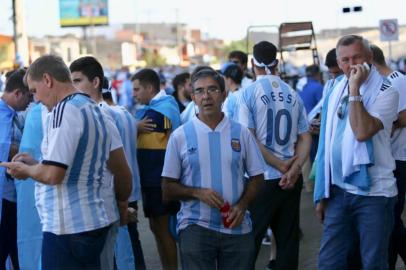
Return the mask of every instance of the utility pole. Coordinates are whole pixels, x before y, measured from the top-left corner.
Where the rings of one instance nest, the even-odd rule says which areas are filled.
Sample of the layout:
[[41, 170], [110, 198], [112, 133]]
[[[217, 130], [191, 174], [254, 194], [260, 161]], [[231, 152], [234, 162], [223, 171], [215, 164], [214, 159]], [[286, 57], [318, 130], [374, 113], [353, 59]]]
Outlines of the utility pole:
[[177, 49], [179, 56], [179, 64], [182, 64], [183, 58], [182, 44], [181, 37], [181, 31], [179, 21], [179, 9], [175, 9], [175, 13], [176, 27], [176, 43]]
[[29, 61], [28, 39], [25, 30], [23, 6], [22, 0], [12, 0], [12, 5], [13, 13], [12, 17], [13, 23], [13, 37], [15, 52], [15, 58], [16, 64], [23, 65], [27, 65]]
[[12, 0], [12, 12], [13, 30], [13, 38], [15, 54], [18, 52], [17, 37], [17, 24], [16, 7], [16, 1], [18, 0]]

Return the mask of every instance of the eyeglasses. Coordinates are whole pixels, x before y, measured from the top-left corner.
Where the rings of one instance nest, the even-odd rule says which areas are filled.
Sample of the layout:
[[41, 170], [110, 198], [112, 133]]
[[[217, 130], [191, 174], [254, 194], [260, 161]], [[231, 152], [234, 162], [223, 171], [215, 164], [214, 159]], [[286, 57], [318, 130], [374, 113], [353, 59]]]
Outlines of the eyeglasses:
[[221, 92], [221, 90], [216, 86], [209, 86], [209, 87], [205, 89], [206, 88], [198, 88], [193, 91], [194, 95], [199, 97], [206, 93], [206, 94], [211, 95], [216, 94]]
[[349, 96], [348, 95], [342, 98], [339, 106], [337, 110], [337, 115], [339, 119], [343, 119], [345, 114], [345, 110], [348, 103]]

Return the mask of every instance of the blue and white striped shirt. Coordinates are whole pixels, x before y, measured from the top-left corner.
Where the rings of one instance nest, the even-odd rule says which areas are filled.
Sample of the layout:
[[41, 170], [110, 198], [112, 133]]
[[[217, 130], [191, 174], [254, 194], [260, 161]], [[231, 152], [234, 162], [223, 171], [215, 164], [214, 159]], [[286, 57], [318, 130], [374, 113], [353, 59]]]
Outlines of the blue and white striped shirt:
[[226, 99], [223, 104], [222, 110], [227, 117], [231, 119], [234, 119], [234, 115], [236, 107], [237, 99], [238, 101], [238, 96], [240, 93], [241, 88], [240, 88], [233, 92], [229, 91]]
[[111, 224], [102, 194], [103, 185], [107, 185], [103, 176], [107, 166], [107, 162], [112, 146], [112, 137], [111, 132], [116, 129], [113, 123], [86, 94], [76, 93], [65, 98], [55, 106], [47, 119], [45, 132], [41, 148], [43, 158], [42, 163], [61, 167], [66, 169], [66, 173], [62, 183], [55, 186], [36, 183], [36, 204], [44, 231], [59, 235], [64, 234], [70, 234], [88, 231], [104, 227]]
[[[245, 171], [251, 176], [263, 174], [264, 162], [254, 138], [248, 129], [239, 124], [224, 117], [214, 131], [196, 117], [173, 132], [168, 144], [162, 176], [177, 179], [184, 185], [199, 188], [211, 188], [219, 194], [232, 205], [236, 204], [242, 195], [245, 187], [244, 176]], [[197, 224], [203, 227], [228, 234], [244, 234], [251, 232], [251, 224], [249, 213], [245, 214], [244, 220], [239, 227], [232, 229], [224, 228], [219, 210], [211, 207], [198, 200], [181, 201], [181, 209], [178, 214], [178, 220], [177, 231], [181, 230], [192, 224]]]
[[[258, 76], [257, 81], [241, 91], [238, 101], [238, 107], [233, 119], [247, 127], [254, 130], [257, 138], [270, 151], [277, 157], [284, 160], [293, 157], [295, 145], [298, 135], [308, 131], [308, 123], [306, 113], [301, 99], [294, 90], [277, 76], [269, 75]], [[266, 180], [278, 179], [282, 176], [281, 172], [268, 164], [264, 175]]]
[[119, 132], [124, 148], [127, 161], [132, 173], [133, 179], [132, 178], [133, 189], [129, 201], [132, 202], [137, 201], [141, 199], [141, 195], [140, 180], [138, 164], [137, 159], [137, 133], [136, 120], [124, 107], [120, 106], [109, 106], [107, 103], [103, 102], [99, 104], [106, 112], [106, 113], [112, 117]]

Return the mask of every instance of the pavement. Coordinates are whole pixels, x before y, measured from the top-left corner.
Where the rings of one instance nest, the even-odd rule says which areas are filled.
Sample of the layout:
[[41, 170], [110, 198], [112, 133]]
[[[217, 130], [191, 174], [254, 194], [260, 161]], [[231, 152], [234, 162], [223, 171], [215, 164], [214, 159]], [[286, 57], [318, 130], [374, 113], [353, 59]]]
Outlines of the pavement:
[[[300, 243], [299, 266], [299, 270], [312, 270], [317, 269], [317, 259], [322, 231], [322, 226], [318, 221], [314, 210], [314, 206], [312, 200], [312, 193], [309, 193], [303, 190], [301, 200], [301, 228], [303, 233], [303, 237]], [[162, 269], [160, 263], [158, 254], [154, 238], [149, 228], [148, 221], [142, 212], [142, 207], [138, 207], [141, 209], [139, 215], [139, 229], [142, 247], [143, 248], [147, 269], [159, 270]], [[264, 270], [268, 261], [270, 250], [270, 246], [262, 245], [256, 264], [256, 270]], [[406, 269], [398, 259], [398, 263], [396, 269]], [[404, 214], [404, 221], [406, 216]]]

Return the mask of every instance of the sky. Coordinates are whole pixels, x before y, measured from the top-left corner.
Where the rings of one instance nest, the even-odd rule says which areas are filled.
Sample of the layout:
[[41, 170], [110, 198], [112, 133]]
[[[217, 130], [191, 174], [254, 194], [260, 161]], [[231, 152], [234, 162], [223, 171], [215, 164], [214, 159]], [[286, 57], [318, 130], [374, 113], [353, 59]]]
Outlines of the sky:
[[[152, 22], [186, 23], [190, 27], [199, 28], [209, 36], [229, 40], [237, 40], [245, 37], [248, 25], [278, 25], [283, 22], [306, 21], [312, 21], [316, 31], [334, 28], [344, 28], [352, 26], [373, 26], [378, 27], [380, 19], [388, 19], [397, 18], [400, 24], [406, 24], [406, 0], [282, 0], [278, 1], [272, 0], [250, 0], [246, 1], [240, 0], [109, 0], [109, 20], [111, 25], [139, 22], [145, 23]], [[59, 0], [23, 0], [26, 29], [29, 36], [60, 35], [72, 32], [80, 35], [81, 31], [75, 28], [59, 28]], [[11, 0], [0, 0], [0, 34], [12, 34], [11, 13]], [[342, 7], [362, 6], [363, 11], [359, 13], [342, 13]], [[103, 31], [102, 27], [98, 32]]]

